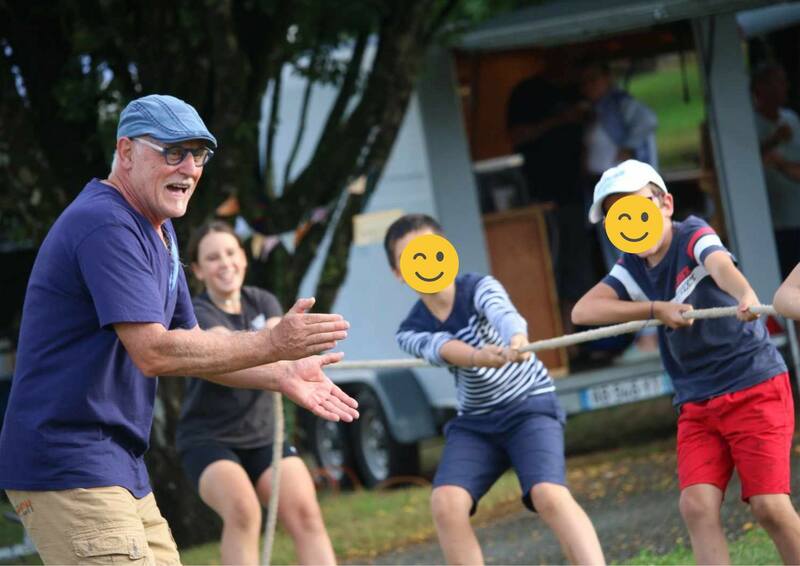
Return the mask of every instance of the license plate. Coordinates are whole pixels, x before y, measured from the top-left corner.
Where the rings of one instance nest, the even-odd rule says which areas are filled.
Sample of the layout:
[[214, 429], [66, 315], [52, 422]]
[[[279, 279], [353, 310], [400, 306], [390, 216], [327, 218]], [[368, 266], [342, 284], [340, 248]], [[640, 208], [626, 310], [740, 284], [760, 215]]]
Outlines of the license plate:
[[581, 392], [581, 405], [584, 410], [588, 410], [614, 406], [657, 397], [673, 392], [669, 378], [665, 375], [647, 376], [588, 388]]

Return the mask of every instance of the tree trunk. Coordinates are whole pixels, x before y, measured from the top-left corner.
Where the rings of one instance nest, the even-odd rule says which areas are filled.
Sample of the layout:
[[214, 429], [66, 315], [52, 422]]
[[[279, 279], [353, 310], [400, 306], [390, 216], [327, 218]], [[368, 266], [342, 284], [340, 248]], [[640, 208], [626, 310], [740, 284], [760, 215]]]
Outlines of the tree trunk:
[[150, 448], [146, 456], [147, 465], [156, 499], [162, 514], [166, 519], [179, 548], [184, 548], [220, 538], [222, 523], [216, 513], [203, 503], [198, 494], [197, 489], [183, 470], [175, 445], [176, 428], [183, 394], [183, 378], [160, 378], [159, 383], [159, 392], [152, 432]]

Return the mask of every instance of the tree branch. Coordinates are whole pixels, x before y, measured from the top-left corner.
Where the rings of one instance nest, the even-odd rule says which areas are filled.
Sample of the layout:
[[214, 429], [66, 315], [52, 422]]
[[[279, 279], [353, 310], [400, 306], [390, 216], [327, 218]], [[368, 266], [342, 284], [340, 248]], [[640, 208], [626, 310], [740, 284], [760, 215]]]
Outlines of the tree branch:
[[[401, 123], [427, 47], [421, 40], [421, 31], [424, 27], [431, 0], [419, 0], [415, 3], [408, 2], [405, 10], [385, 18], [381, 23], [377, 52], [363, 93], [356, 107], [338, 127], [331, 125], [328, 130], [330, 137], [325, 144], [320, 142], [311, 160], [273, 207], [276, 213], [270, 220], [275, 232], [296, 224], [304, 212], [320, 203], [329, 202], [340, 191], [370, 145], [378, 141], [382, 144], [392, 143]], [[341, 116], [330, 115], [329, 120], [342, 120]], [[390, 132], [389, 136], [379, 135], [383, 131]]]
[[317, 42], [310, 58], [309, 65], [309, 74], [303, 96], [295, 139], [286, 164], [283, 177], [282, 187], [285, 189], [288, 185], [292, 169], [304, 135], [306, 124], [310, 98], [315, 80], [314, 71], [318, 63], [318, 59], [321, 48], [321, 44]]
[[343, 115], [357, 87], [363, 61], [370, 34], [369, 30], [364, 30], [357, 36], [353, 46], [353, 51], [340, 88], [335, 101], [328, 115], [317, 145], [316, 150], [320, 149], [323, 140], [328, 140], [335, 136], [340, 126]]
[[441, 29], [453, 11], [459, 4], [459, 0], [447, 0], [445, 5], [423, 33], [425, 43], [429, 43], [433, 38]]
[[282, 88], [282, 82], [283, 62], [277, 66], [273, 82], [273, 90], [271, 100], [270, 116], [267, 126], [267, 135], [265, 156], [264, 179], [264, 185], [267, 196], [269, 200], [275, 200], [275, 172], [273, 152], [274, 150], [274, 142], [279, 123], [280, 100]]
[[316, 312], [331, 312], [339, 291], [347, 276], [350, 252], [352, 248], [353, 235], [353, 220], [356, 215], [363, 213], [371, 198], [377, 186], [379, 178], [379, 174], [373, 174], [368, 181], [364, 194], [349, 194], [347, 200], [334, 228], [332, 240], [325, 259], [315, 293], [316, 302], [315, 307]]

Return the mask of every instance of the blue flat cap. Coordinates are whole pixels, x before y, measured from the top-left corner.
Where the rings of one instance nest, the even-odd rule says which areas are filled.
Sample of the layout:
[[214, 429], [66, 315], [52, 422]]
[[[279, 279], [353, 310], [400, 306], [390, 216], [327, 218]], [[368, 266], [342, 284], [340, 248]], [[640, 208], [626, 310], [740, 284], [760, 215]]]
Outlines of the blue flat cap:
[[168, 143], [201, 139], [209, 142], [216, 149], [217, 143], [215, 137], [209, 132], [196, 110], [189, 104], [175, 97], [167, 95], [149, 95], [131, 101], [121, 113], [116, 138], [148, 135], [161, 142]]

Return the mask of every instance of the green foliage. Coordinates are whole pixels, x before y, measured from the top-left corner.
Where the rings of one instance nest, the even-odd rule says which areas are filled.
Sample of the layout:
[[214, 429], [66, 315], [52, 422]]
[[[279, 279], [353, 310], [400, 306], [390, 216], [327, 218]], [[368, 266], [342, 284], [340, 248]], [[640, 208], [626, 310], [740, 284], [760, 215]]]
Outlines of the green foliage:
[[[658, 116], [659, 124], [656, 135], [660, 169], [698, 168], [700, 161], [700, 139], [701, 125], [705, 118], [705, 109], [697, 62], [693, 56], [687, 56], [685, 77], [676, 59], [650, 72], [634, 76], [629, 85], [629, 92], [654, 110]], [[684, 100], [684, 79], [688, 92], [688, 100]]]

